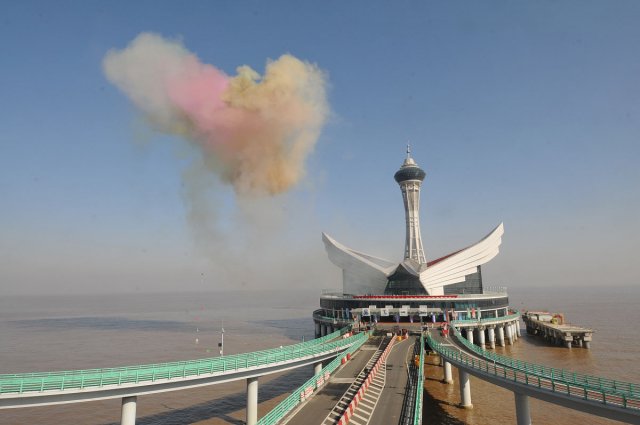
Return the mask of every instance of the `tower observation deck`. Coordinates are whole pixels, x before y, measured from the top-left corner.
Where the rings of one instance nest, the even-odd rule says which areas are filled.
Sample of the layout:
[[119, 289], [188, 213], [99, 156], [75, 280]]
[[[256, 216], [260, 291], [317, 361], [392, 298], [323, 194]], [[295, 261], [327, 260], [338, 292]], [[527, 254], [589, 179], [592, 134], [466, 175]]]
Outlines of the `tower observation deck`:
[[394, 177], [396, 181], [400, 186], [404, 202], [406, 226], [406, 234], [404, 259], [410, 259], [415, 261], [419, 264], [426, 264], [426, 258], [422, 242], [421, 235], [419, 218], [420, 192], [422, 182], [425, 178], [426, 174], [417, 164], [411, 156], [410, 147], [407, 145], [407, 156], [401, 168], [395, 173]]

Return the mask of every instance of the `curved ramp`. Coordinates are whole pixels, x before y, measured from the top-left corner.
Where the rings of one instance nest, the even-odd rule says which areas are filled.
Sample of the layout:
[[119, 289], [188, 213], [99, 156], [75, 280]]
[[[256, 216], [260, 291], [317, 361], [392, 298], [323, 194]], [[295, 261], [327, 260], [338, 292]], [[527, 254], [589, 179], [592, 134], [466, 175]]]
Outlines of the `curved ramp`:
[[[640, 423], [640, 393], [638, 393], [636, 384], [613, 381], [602, 378], [590, 377], [585, 381], [572, 378], [581, 376], [567, 371], [561, 374], [550, 372], [558, 370], [496, 355], [463, 342], [464, 349], [438, 334], [427, 333], [427, 341], [433, 350], [439, 353], [444, 359], [462, 370], [479, 378], [512, 391], [576, 410], [628, 423]], [[607, 384], [600, 386], [593, 385], [598, 380]], [[455, 337], [460, 341], [466, 340], [459, 335]]]

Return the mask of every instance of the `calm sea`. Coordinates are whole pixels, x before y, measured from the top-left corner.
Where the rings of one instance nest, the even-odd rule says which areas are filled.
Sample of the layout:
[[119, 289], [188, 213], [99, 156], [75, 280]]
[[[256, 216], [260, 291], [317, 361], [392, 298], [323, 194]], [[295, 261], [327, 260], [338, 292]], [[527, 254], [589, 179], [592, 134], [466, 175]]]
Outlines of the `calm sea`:
[[[0, 300], [0, 373], [106, 367], [190, 359], [217, 356], [220, 331], [224, 325], [225, 355], [294, 343], [313, 337], [312, 311], [318, 304], [318, 291], [257, 291], [176, 294], [79, 295], [4, 297]], [[551, 347], [532, 337], [523, 336], [515, 346], [497, 350], [526, 360], [640, 383], [640, 336], [633, 330], [640, 319], [640, 289], [634, 286], [578, 289], [510, 289], [512, 307], [564, 312], [568, 321], [593, 328], [596, 332], [591, 350]], [[140, 397], [138, 401], [138, 424], [196, 424], [243, 423], [245, 399], [243, 381], [195, 389]], [[480, 381], [472, 380], [473, 410], [461, 410], [454, 406], [459, 398], [456, 385], [448, 386], [440, 383], [442, 369], [434, 367], [427, 369], [425, 424], [510, 424], [515, 421], [513, 394]], [[119, 422], [120, 400], [103, 401], [48, 407], [0, 410], [0, 424], [110, 424]], [[311, 367], [261, 379], [259, 391], [259, 415], [265, 414], [291, 391], [311, 376]], [[534, 423], [598, 424], [615, 423], [533, 400], [531, 406]]]

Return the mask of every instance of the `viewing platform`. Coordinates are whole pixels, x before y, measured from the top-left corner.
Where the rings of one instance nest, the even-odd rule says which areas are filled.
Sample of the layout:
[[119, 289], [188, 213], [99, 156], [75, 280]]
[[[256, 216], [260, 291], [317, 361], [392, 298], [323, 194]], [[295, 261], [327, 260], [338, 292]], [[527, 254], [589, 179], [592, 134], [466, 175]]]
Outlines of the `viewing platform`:
[[531, 335], [537, 335], [541, 336], [551, 343], [558, 345], [563, 345], [570, 349], [572, 346], [583, 347], [589, 350], [594, 330], [565, 323], [564, 317], [561, 313], [553, 315], [549, 312], [535, 311], [528, 311], [523, 314], [522, 318], [525, 323], [527, 333]]

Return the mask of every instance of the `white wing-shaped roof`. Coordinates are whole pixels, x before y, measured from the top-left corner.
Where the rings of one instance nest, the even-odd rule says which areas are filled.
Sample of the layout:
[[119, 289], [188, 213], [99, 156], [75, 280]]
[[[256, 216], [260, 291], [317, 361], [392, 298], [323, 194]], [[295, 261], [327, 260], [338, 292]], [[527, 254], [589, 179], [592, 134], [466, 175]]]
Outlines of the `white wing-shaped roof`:
[[478, 266], [486, 263], [492, 259], [498, 254], [504, 229], [503, 223], [500, 223], [490, 234], [477, 243], [443, 258], [429, 263], [428, 267], [424, 271], [420, 273], [420, 280], [430, 294], [434, 288], [435, 289], [451, 284], [464, 281], [465, 276], [476, 272]]
[[383, 293], [387, 280], [388, 275], [395, 271], [398, 263], [361, 253], [351, 249], [339, 243], [325, 233], [322, 236], [328, 256], [332, 263], [339, 267], [343, 270], [343, 288], [344, 292], [353, 293]]

